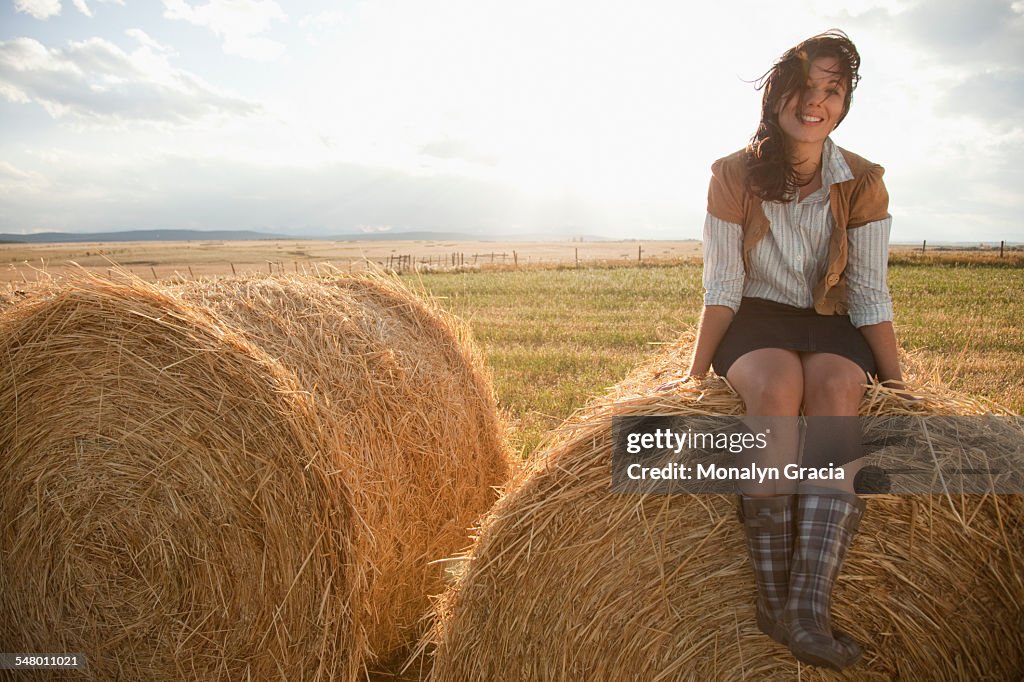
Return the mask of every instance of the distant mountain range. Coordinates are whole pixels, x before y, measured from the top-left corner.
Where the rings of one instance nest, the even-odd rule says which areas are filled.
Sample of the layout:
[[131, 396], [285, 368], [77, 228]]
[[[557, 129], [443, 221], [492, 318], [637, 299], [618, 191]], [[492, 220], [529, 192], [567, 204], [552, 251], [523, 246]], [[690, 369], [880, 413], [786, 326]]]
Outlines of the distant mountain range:
[[176, 229], [160, 229], [94, 233], [47, 232], [27, 234], [0, 233], [0, 243], [54, 243], [164, 241], [196, 241], [293, 240], [358, 241], [387, 241], [410, 240], [446, 241], [535, 241], [567, 240], [573, 238], [589, 241], [609, 241], [610, 238], [591, 235], [523, 234], [517, 235], [483, 235], [467, 233], [418, 231], [404, 232], [368, 232], [350, 233], [326, 236], [299, 236], [240, 230], [223, 230], [211, 231]]
[[[566, 231], [524, 234], [480, 234], [457, 232], [411, 231], [362, 232], [331, 235], [290, 235], [244, 230], [221, 230], [155, 229], [92, 233], [45, 232], [28, 234], [0, 233], [0, 243], [17, 243], [28, 244], [51, 243], [175, 241], [309, 240], [314, 241], [540, 241], [656, 241], [665, 237], [647, 239], [574, 234]], [[978, 247], [980, 242], [928, 241], [928, 248], [947, 247], [959, 248]], [[892, 242], [893, 246], [920, 246], [919, 242]], [[1006, 241], [1006, 247], [1016, 247], [1022, 245], [1020, 241]], [[999, 245], [998, 241], [988, 241], [985, 246]]]
[[296, 239], [294, 237], [250, 231], [233, 231], [229, 230], [213, 231], [157, 229], [159, 230], [138, 230], [114, 232], [85, 233], [46, 232], [27, 234], [12, 234], [0, 233], [0, 242], [29, 243], [102, 242], [125, 241], [182, 241], [288, 239]]

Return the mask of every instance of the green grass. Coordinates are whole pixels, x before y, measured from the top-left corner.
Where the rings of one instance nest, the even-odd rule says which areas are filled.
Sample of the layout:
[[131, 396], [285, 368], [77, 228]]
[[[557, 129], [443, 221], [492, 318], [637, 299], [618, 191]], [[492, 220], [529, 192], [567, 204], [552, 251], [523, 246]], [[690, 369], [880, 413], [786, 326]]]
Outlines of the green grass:
[[912, 353], [921, 373], [932, 376], [961, 391], [990, 398], [1024, 414], [1024, 299], [1021, 295], [1024, 285], [1024, 269], [974, 264], [944, 264], [931, 266], [901, 265], [890, 267], [890, 285], [896, 310], [897, 327], [901, 345]]
[[[670, 341], [697, 322], [702, 303], [701, 265], [681, 265], [669, 267], [640, 267], [469, 272], [420, 275], [415, 278], [449, 310], [468, 322], [491, 367], [500, 405], [512, 429], [511, 441], [523, 453], [531, 452], [544, 435], [584, 403], [621, 379], [657, 351], [657, 343]], [[890, 285], [896, 306], [898, 335], [919, 373], [938, 378], [957, 390], [990, 398], [1024, 413], [1024, 273], [1024, 269], [971, 264], [933, 264], [895, 263], [890, 269]]]

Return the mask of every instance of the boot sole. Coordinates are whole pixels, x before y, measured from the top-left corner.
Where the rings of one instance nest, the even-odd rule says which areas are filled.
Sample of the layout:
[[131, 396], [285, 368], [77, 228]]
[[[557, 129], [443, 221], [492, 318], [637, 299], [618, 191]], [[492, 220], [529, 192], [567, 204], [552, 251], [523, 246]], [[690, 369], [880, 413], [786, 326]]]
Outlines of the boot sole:
[[827, 668], [837, 671], [841, 671], [858, 663], [862, 657], [862, 653], [858, 653], [858, 655], [851, 660], [843, 659], [838, 660], [832, 657], [825, 655], [821, 655], [814, 651], [803, 650], [790, 647], [791, 652], [796, 659], [811, 666]]
[[[770, 621], [757, 610], [756, 621], [759, 630], [780, 645], [790, 648], [788, 632], [782, 624], [776, 621]], [[856, 664], [862, 657], [862, 651], [851, 661], [842, 667], [831, 659], [818, 656], [802, 651], [798, 652], [791, 649], [794, 656], [805, 663], [820, 667], [827, 667], [837, 671]], [[848, 634], [833, 629], [833, 638], [842, 642], [847, 642], [854, 646], [860, 646]]]

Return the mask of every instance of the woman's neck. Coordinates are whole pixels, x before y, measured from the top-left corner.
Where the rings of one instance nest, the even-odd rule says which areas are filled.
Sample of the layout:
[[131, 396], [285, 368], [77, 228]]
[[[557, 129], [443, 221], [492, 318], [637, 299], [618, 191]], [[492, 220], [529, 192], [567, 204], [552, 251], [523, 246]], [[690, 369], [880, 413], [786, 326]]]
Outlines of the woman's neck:
[[824, 141], [815, 143], [806, 143], [794, 145], [789, 151], [789, 158], [797, 175], [806, 178], [819, 171], [822, 161]]
[[790, 150], [789, 157], [796, 175], [798, 186], [798, 199], [801, 200], [821, 187], [822, 181], [821, 168], [823, 153], [824, 141], [815, 143], [807, 143], [796, 145]]

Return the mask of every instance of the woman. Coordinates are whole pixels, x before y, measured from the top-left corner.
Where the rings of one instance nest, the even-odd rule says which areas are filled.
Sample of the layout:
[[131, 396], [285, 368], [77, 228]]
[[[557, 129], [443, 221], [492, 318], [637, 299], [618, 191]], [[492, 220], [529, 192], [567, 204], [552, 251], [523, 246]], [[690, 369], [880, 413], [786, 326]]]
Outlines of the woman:
[[[761, 81], [763, 96], [760, 126], [746, 149], [714, 162], [705, 232], [704, 308], [689, 373], [699, 379], [712, 367], [742, 396], [751, 426], [773, 431], [771, 450], [757, 455], [759, 466], [780, 466], [798, 462], [799, 438], [796, 416], [856, 416], [868, 377], [902, 388], [886, 273], [890, 218], [881, 167], [834, 145], [829, 135], [847, 115], [861, 60], [854, 44], [839, 30], [814, 36], [787, 51]], [[843, 479], [741, 489], [741, 513], [758, 588], [757, 621], [760, 629], [809, 664], [841, 669], [856, 663], [862, 653], [856, 641], [830, 627], [831, 591], [865, 506], [852, 489], [857, 465], [849, 451], [860, 444], [855, 419], [838, 422], [847, 429], [845, 438], [823, 431], [820, 420], [808, 419], [803, 458], [845, 465]]]

